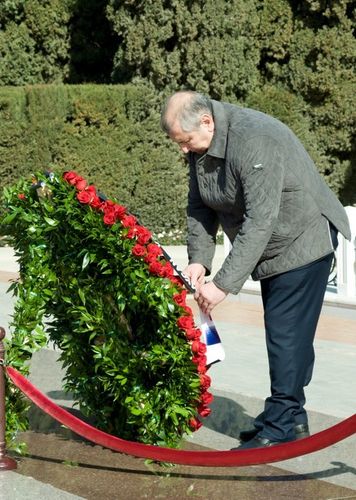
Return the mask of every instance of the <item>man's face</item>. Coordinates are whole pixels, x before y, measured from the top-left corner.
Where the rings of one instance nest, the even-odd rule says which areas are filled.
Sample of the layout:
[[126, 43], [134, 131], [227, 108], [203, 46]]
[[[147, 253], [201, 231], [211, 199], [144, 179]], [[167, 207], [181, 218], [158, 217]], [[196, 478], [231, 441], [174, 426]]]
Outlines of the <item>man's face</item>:
[[207, 115], [204, 115], [198, 128], [192, 131], [188, 132], [183, 131], [177, 121], [172, 127], [169, 136], [172, 140], [178, 144], [183, 153], [193, 152], [196, 153], [201, 154], [208, 150], [212, 140], [214, 131], [214, 123], [212, 118]]

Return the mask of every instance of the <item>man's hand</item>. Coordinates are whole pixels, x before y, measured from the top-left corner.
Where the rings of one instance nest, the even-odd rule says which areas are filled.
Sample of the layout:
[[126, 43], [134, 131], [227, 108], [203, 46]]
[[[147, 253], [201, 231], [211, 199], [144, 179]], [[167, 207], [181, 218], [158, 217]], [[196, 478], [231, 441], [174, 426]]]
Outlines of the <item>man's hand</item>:
[[198, 263], [192, 263], [194, 264], [190, 264], [183, 270], [183, 274], [188, 277], [191, 283], [194, 288], [199, 289], [202, 284], [204, 284], [205, 280], [205, 276], [206, 270], [204, 266]]
[[224, 300], [228, 293], [218, 288], [213, 282], [209, 282], [200, 286], [195, 293], [194, 297], [198, 304], [200, 308], [204, 313], [209, 314], [215, 306]]

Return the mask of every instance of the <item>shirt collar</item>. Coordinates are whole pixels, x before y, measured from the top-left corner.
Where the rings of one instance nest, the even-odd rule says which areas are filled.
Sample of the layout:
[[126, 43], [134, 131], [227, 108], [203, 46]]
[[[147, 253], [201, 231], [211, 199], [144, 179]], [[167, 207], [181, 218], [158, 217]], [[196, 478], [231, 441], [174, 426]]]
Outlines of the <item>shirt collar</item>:
[[208, 155], [219, 158], [225, 158], [228, 131], [229, 125], [228, 121], [228, 117], [224, 107], [222, 103], [214, 100], [210, 100], [211, 105], [215, 128], [214, 129], [214, 134], [209, 148], [207, 152]]

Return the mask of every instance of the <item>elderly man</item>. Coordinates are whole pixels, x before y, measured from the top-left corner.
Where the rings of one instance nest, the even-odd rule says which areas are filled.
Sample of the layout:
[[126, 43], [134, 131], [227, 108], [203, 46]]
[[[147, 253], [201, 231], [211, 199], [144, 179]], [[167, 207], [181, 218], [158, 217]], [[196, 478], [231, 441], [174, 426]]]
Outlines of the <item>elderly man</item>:
[[[339, 231], [350, 240], [350, 230], [346, 213], [337, 198], [327, 186], [301, 143], [288, 127], [276, 119], [261, 112], [213, 100], [193, 91], [180, 91], [168, 98], [162, 111], [161, 127], [187, 156], [190, 168], [190, 182], [188, 200], [188, 248], [189, 264], [184, 271], [196, 288], [195, 298], [201, 309], [208, 313], [230, 293], [237, 294], [250, 275], [261, 284], [268, 356], [270, 369], [271, 395], [265, 399], [264, 411], [255, 419], [254, 428], [240, 433], [240, 439], [243, 443], [238, 449], [263, 447], [289, 441], [309, 435], [307, 414], [304, 408], [305, 401], [304, 388], [310, 381], [314, 362], [313, 342]], [[214, 254], [217, 231], [219, 224], [230, 239], [232, 247], [221, 268], [209, 283], [204, 278], [209, 275]]]

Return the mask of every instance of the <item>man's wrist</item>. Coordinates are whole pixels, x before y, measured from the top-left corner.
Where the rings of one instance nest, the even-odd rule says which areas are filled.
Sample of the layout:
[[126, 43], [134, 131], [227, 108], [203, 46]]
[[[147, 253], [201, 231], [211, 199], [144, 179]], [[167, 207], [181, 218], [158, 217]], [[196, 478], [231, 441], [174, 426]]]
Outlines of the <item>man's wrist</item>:
[[207, 266], [200, 262], [194, 261], [190, 261], [188, 265], [191, 265], [198, 264], [204, 268], [204, 270], [205, 276], [209, 276], [211, 273], [210, 269]]
[[230, 291], [226, 289], [218, 283], [213, 278], [212, 282], [216, 287], [227, 295], [227, 294], [231, 293]]

